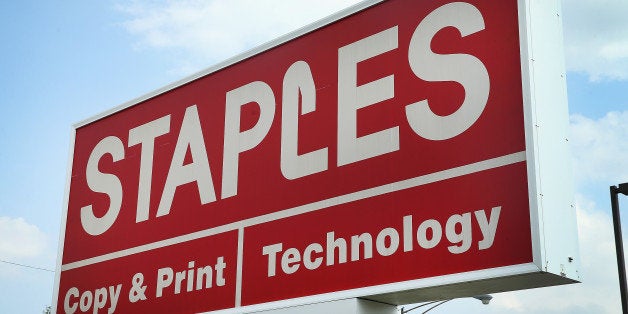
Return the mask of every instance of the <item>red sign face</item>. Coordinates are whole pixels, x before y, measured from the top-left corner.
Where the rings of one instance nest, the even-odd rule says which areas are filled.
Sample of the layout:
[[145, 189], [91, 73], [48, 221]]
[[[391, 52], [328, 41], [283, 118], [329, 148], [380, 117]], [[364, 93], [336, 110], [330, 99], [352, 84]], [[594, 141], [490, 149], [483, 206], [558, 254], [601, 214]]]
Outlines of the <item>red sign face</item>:
[[481, 0], [465, 2], [392, 0], [378, 4], [218, 70], [76, 129], [57, 311], [71, 313], [100, 311], [141, 312], [153, 309], [186, 312], [209, 311], [378, 286], [532, 262], [527, 181], [517, 2]]

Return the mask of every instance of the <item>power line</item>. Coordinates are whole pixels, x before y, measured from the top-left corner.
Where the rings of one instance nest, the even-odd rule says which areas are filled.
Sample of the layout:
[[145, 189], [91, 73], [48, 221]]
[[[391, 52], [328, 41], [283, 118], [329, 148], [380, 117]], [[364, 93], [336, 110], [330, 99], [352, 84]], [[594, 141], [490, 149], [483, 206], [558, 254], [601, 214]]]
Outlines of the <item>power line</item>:
[[0, 262], [16, 266], [22, 267], [39, 270], [50, 272], [54, 272], [53, 273], [56, 271], [50, 269], [33, 266], [29, 265], [12, 262], [0, 259]]

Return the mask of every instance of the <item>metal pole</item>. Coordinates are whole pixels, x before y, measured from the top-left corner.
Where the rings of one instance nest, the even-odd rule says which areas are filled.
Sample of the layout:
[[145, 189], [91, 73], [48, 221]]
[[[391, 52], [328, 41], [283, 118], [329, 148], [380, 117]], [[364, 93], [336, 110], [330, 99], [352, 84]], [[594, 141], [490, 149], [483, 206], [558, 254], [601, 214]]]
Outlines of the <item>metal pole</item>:
[[[622, 311], [624, 314], [628, 314], [628, 301], [626, 289], [626, 274], [623, 244], [621, 226], [619, 211], [619, 207], [618, 194], [624, 192], [615, 186], [610, 186], [610, 192], [614, 229], [615, 243], [619, 278], [620, 290], [622, 305]], [[623, 183], [620, 187], [626, 187]]]

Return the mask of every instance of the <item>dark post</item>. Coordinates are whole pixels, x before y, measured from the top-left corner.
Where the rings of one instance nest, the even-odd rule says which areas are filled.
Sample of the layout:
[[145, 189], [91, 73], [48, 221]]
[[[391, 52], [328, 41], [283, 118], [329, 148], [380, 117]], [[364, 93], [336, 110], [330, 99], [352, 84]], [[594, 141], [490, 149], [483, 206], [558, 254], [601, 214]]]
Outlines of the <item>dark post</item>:
[[620, 290], [622, 305], [622, 311], [624, 314], [628, 314], [628, 303], [626, 287], [626, 275], [624, 255], [622, 235], [620, 218], [619, 207], [618, 194], [628, 195], [628, 183], [624, 183], [617, 186], [610, 186], [610, 192], [614, 229], [615, 243], [619, 278]]

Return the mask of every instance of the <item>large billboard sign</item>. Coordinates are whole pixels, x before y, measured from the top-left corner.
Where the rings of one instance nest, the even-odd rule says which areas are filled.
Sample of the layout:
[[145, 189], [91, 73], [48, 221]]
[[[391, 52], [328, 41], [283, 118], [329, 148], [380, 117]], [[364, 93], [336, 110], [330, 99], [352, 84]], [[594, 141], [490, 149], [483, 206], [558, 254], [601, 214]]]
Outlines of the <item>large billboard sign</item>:
[[[291, 305], [359, 296], [394, 304], [419, 301], [435, 296], [450, 297], [568, 283], [578, 280], [575, 221], [568, 184], [556, 184], [569, 175], [565, 159], [566, 104], [561, 69], [530, 36], [533, 26], [548, 23], [541, 6], [556, 5], [555, 1], [447, 1], [390, 0], [366, 2], [196, 75], [77, 125], [71, 155], [55, 299], [57, 313], [217, 312], [249, 312]], [[541, 38], [554, 36], [551, 28], [538, 30]]]

